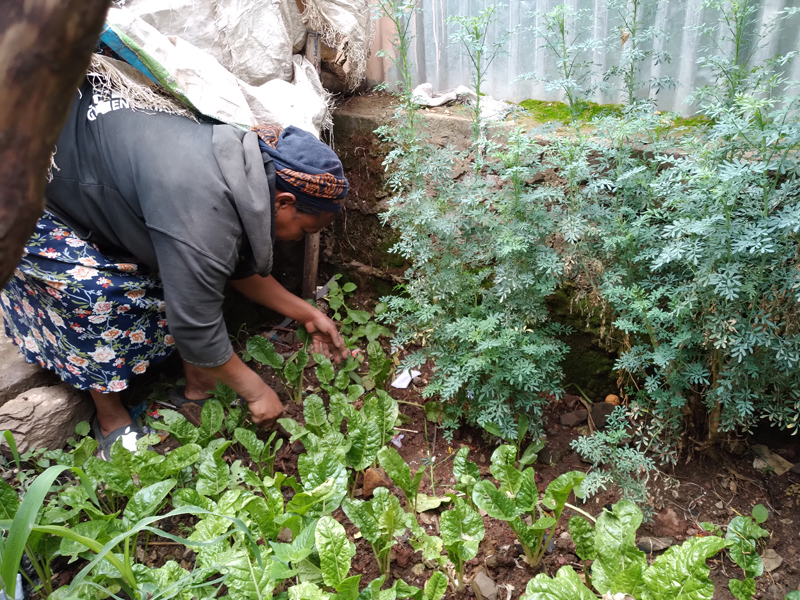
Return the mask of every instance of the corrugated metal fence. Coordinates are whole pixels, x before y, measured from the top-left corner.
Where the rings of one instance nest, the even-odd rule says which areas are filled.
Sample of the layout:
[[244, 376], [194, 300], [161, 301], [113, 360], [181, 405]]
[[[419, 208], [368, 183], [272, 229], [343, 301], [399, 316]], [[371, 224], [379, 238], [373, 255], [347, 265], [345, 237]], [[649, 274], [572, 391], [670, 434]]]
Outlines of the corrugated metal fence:
[[[655, 97], [660, 109], [692, 114], [693, 108], [683, 101], [693, 90], [708, 83], [707, 74], [698, 68], [697, 60], [709, 45], [709, 40], [697, 31], [697, 26], [715, 24], [719, 18], [715, 10], [701, 9], [699, 0], [663, 0], [647, 15], [645, 26], [656, 26], [667, 35], [655, 40], [655, 49], [668, 51], [672, 57], [671, 62], [654, 65], [646, 64], [641, 73], [643, 81], [653, 77], [670, 77], [676, 81], [675, 89], [661, 89]], [[543, 83], [532, 81], [513, 81], [524, 73], [546, 74], [553, 67], [552, 60], [541, 47], [542, 43], [532, 32], [542, 24], [536, 13], [548, 12], [561, 3], [556, 0], [513, 0], [499, 3], [498, 20], [489, 30], [488, 43], [516, 28], [505, 53], [497, 57], [488, 75], [484, 91], [493, 97], [518, 102], [524, 99], [559, 100], [559, 94], [547, 94]], [[452, 15], [473, 16], [494, 2], [487, 0], [420, 0], [422, 9], [416, 16], [413, 29], [415, 37], [413, 55], [416, 83], [431, 82], [435, 90], [444, 91], [470, 82], [470, 64], [457, 45], [450, 43], [454, 25], [445, 22]], [[593, 53], [594, 73], [598, 77], [618, 60], [621, 44], [618, 17], [607, 8], [606, 0], [568, 0], [567, 4], [576, 10], [589, 9], [591, 13], [589, 38], [605, 39], [614, 35], [620, 42]], [[755, 53], [754, 63], [775, 55], [800, 49], [800, 13], [783, 21], [783, 25], [766, 38], [763, 47]], [[778, 11], [800, 5], [800, 0], [754, 0], [759, 3], [757, 17], [759, 24], [770, 22]], [[371, 81], [396, 80], [396, 73], [386, 60], [372, 58], [367, 76]], [[380, 19], [373, 50], [390, 48], [391, 29], [387, 19]], [[603, 103], [616, 103], [622, 99], [618, 90], [598, 94], [593, 100]], [[800, 57], [784, 71], [790, 79], [800, 80]]]

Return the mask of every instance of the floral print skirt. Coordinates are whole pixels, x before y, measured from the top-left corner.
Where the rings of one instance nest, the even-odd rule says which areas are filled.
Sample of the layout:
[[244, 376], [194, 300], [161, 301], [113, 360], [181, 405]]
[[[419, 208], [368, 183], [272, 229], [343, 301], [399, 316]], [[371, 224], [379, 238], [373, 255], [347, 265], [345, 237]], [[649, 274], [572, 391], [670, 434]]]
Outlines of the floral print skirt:
[[104, 392], [118, 392], [127, 388], [131, 377], [145, 372], [149, 366], [163, 360], [174, 349], [174, 340], [168, 330], [161, 281], [143, 266], [116, 261], [100, 252], [97, 247], [81, 239], [49, 212], [45, 212], [38, 222], [34, 233], [28, 242], [19, 266], [0, 294], [0, 308], [7, 336], [14, 341], [27, 360], [54, 371], [66, 382], [79, 389], [92, 389]]

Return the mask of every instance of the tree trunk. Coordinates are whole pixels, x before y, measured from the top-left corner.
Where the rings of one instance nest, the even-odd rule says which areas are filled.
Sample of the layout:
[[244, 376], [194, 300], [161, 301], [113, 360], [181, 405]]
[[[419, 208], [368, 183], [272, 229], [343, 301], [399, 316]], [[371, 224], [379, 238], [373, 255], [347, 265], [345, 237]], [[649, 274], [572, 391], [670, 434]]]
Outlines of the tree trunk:
[[53, 149], [68, 112], [73, 96], [87, 69], [91, 53], [100, 34], [110, 0], [0, 0], [0, 287], [5, 284], [19, 261], [23, 247], [43, 209], [43, 194]]

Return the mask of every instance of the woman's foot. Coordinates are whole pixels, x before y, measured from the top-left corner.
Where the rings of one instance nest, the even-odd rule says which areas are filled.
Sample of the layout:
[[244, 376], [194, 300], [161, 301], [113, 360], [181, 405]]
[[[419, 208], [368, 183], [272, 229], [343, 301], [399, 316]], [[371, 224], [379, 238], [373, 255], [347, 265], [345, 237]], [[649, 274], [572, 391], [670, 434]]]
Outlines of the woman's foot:
[[120, 428], [133, 424], [129, 413], [122, 403], [119, 393], [102, 393], [91, 389], [90, 394], [96, 407], [96, 419], [99, 423], [99, 429], [103, 436], [107, 436], [112, 432]]

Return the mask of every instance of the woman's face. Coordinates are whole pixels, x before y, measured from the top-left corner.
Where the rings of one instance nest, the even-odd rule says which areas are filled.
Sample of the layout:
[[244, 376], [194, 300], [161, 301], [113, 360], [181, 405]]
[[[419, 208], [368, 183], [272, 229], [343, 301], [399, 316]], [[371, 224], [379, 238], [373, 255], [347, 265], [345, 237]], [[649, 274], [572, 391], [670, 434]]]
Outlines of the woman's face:
[[293, 194], [285, 192], [278, 192], [276, 196], [275, 225], [276, 237], [277, 241], [301, 241], [307, 233], [316, 233], [334, 221], [335, 213], [322, 213], [318, 215], [314, 215], [297, 211], [296, 200]]

